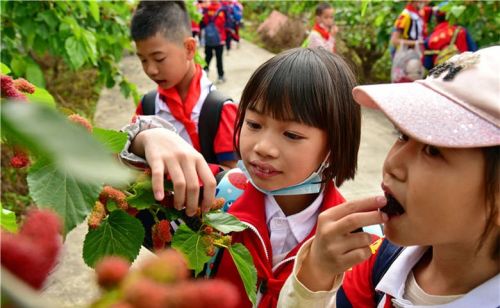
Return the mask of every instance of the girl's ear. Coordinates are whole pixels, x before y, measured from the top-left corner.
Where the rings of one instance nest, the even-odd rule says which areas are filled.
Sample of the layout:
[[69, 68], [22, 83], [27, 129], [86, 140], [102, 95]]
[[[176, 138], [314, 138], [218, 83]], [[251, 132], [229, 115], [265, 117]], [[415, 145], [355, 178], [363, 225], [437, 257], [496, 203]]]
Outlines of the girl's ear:
[[196, 45], [196, 40], [192, 37], [188, 37], [184, 39], [184, 47], [186, 50], [188, 60], [193, 60], [195, 55], [196, 49], [197, 43]]

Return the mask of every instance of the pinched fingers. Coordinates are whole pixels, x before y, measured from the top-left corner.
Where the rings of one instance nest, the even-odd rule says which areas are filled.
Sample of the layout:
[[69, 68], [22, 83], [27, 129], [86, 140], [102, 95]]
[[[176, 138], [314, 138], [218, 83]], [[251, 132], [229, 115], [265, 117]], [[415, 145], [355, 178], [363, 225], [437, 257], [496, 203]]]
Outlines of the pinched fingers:
[[321, 213], [318, 219], [318, 232], [321, 232], [323, 228], [327, 229], [334, 227], [333, 232], [340, 234], [349, 233], [362, 227], [381, 223], [387, 221], [387, 214], [377, 211], [386, 204], [386, 197], [378, 196], [344, 203]]

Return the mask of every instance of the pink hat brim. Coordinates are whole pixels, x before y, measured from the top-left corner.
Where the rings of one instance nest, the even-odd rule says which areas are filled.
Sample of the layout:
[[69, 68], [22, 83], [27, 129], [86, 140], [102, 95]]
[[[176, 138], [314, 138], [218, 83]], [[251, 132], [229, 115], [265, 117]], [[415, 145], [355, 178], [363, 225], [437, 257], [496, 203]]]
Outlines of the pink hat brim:
[[409, 83], [386, 84], [358, 86], [353, 89], [353, 97], [361, 105], [368, 107], [382, 110], [389, 119], [401, 130], [408, 135], [423, 143], [438, 146], [454, 148], [460, 148], [483, 147], [500, 145], [500, 128], [458, 104], [449, 98], [417, 82]]

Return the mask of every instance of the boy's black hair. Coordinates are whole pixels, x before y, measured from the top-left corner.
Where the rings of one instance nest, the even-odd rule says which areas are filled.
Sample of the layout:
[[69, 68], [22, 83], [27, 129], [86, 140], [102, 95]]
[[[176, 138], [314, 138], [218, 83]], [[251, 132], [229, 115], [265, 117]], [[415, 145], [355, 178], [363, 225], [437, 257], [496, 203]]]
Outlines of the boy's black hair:
[[134, 13], [131, 24], [131, 36], [134, 41], [139, 41], [147, 39], [159, 32], [163, 34], [166, 39], [170, 41], [182, 44], [185, 38], [191, 36], [191, 25], [184, 1], [141, 1]]
[[356, 85], [355, 77], [351, 69], [341, 57], [321, 48], [297, 48], [280, 53], [263, 64], [254, 72], [243, 91], [238, 110], [237, 119], [235, 125], [234, 142], [238, 154], [240, 153], [238, 141], [245, 115], [246, 110], [254, 110], [282, 121], [295, 121], [324, 130], [328, 134], [329, 166], [323, 173], [323, 181], [334, 180], [339, 187], [345, 180], [354, 178], [357, 166], [357, 159], [360, 141], [361, 127], [361, 116], [360, 107], [353, 99], [351, 91]]
[[321, 16], [326, 9], [331, 9], [332, 7], [332, 5], [326, 2], [321, 2], [323, 3], [319, 3], [316, 7], [315, 14], [315, 16]]

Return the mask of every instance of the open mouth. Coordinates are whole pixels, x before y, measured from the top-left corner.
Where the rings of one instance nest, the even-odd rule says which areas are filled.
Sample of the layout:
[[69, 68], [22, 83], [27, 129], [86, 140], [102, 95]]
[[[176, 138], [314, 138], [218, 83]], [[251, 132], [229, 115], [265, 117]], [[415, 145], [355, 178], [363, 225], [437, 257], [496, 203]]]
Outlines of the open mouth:
[[405, 211], [401, 204], [390, 194], [386, 192], [385, 191], [385, 195], [387, 200], [387, 204], [383, 207], [380, 210], [385, 213], [390, 217], [399, 216], [405, 213]]

